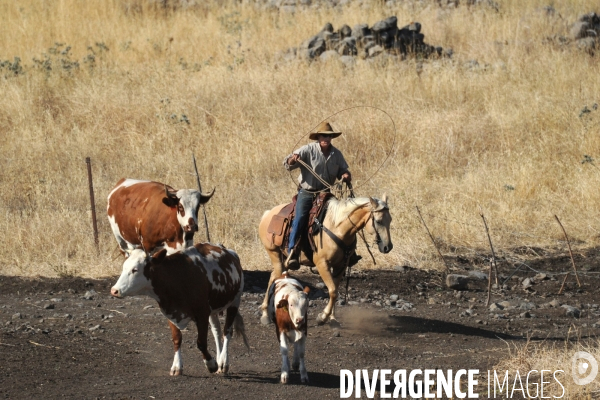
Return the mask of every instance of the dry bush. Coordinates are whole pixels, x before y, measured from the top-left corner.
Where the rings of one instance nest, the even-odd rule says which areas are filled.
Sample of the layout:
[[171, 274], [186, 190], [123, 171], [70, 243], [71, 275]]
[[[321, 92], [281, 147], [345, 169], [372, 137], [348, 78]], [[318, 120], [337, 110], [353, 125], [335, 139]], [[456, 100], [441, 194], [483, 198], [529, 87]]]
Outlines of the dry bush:
[[[65, 0], [46, 2], [26, 0], [0, 3], [0, 12], [8, 23], [0, 25], [0, 62], [7, 61], [0, 72], [0, 90], [4, 99], [0, 114], [0, 272], [4, 274], [105, 276], [119, 273], [121, 262], [104, 213], [106, 195], [121, 177], [157, 180], [179, 188], [196, 186], [190, 156], [195, 152], [204, 189], [216, 187], [216, 194], [207, 207], [212, 239], [238, 250], [246, 269], [268, 269], [268, 260], [257, 237], [257, 226], [263, 211], [289, 199], [295, 187], [280, 162], [297, 145], [306, 143], [305, 134], [327, 116], [347, 107], [366, 105], [383, 109], [396, 121], [396, 133], [386, 115], [374, 109], [353, 109], [334, 116], [333, 125], [347, 133], [335, 141], [348, 157], [359, 195], [390, 195], [394, 248], [390, 255], [375, 254], [381, 267], [400, 263], [432, 269], [441, 265], [416, 215], [414, 205], [419, 205], [434, 235], [451, 251], [486, 250], [487, 242], [478, 212], [484, 212], [498, 249], [525, 246], [554, 246], [563, 236], [552, 215], [557, 214], [579, 247], [597, 246], [600, 170], [591, 162], [581, 163], [585, 156], [600, 157], [600, 113], [591, 107], [600, 101], [599, 65], [596, 59], [576, 50], [544, 44], [544, 37], [568, 31], [568, 22], [596, 7], [594, 1], [555, 1], [554, 6], [561, 15], [549, 16], [541, 10], [545, 2], [502, 1], [500, 13], [484, 6], [442, 10], [433, 3], [419, 2], [393, 9], [376, 2], [367, 10], [355, 7], [309, 10], [291, 14], [261, 11], [249, 4], [215, 2], [183, 9], [161, 8], [140, 1], [84, 2]], [[334, 63], [281, 63], [275, 55], [311, 36], [329, 21], [335, 26], [374, 22], [393, 14], [402, 22], [421, 21], [427, 43], [455, 49], [453, 60], [359, 63], [351, 70]], [[100, 251], [96, 252], [92, 235], [85, 161], [88, 155], [92, 160], [100, 233]], [[369, 180], [394, 143], [393, 153], [379, 173]], [[197, 240], [205, 238], [201, 227]], [[586, 105], [591, 112], [580, 114]]]
[[[533, 396], [540, 387], [540, 370], [551, 371], [544, 376], [545, 383], [549, 379], [550, 383], [544, 385], [544, 397], [571, 399], [596, 399], [600, 391], [600, 384], [597, 379], [586, 385], [576, 385], [572, 376], [572, 359], [576, 352], [583, 351], [592, 355], [596, 360], [600, 359], [600, 348], [596, 340], [571, 342], [567, 341], [561, 344], [544, 342], [537, 343], [528, 341], [525, 345], [509, 345], [508, 356], [492, 368], [497, 371], [500, 382], [504, 377], [505, 372], [509, 370], [509, 391], [512, 391], [513, 383], [517, 378], [515, 387], [520, 388], [516, 374], [518, 370], [525, 391], [527, 373], [531, 371], [539, 371], [531, 373], [529, 390]], [[560, 370], [564, 372], [556, 374], [556, 378], [560, 382], [560, 386], [550, 374]], [[521, 392], [515, 391], [515, 399]], [[588, 374], [584, 373], [580, 378], [585, 378]], [[498, 396], [503, 398], [498, 391]]]

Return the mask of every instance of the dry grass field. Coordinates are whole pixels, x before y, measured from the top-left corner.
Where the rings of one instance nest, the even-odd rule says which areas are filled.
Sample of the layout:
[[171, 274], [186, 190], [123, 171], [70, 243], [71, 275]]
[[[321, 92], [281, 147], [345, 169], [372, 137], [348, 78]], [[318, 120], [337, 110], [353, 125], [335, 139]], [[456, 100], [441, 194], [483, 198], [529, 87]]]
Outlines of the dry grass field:
[[[343, 149], [353, 172], [358, 196], [389, 194], [395, 247], [389, 255], [376, 254], [379, 266], [406, 264], [421, 268], [438, 268], [442, 265], [415, 211], [417, 204], [446, 254], [489, 251], [480, 213], [487, 217], [494, 243], [500, 253], [526, 247], [567, 249], [553, 215], [558, 215], [577, 248], [592, 248], [599, 243], [600, 169], [587, 157], [600, 158], [600, 112], [592, 107], [600, 101], [599, 60], [573, 47], [548, 43], [544, 38], [566, 33], [579, 14], [597, 10], [595, 1], [556, 0], [554, 16], [541, 11], [546, 1], [499, 1], [500, 11], [483, 6], [445, 10], [426, 0], [394, 9], [374, 1], [370, 7], [321, 8], [291, 14], [261, 11], [250, 5], [206, 3], [196, 8], [169, 11], [127, 6], [144, 2], [59, 0], [49, 1], [0, 1], [0, 94], [0, 274], [35, 276], [77, 275], [94, 277], [118, 274], [122, 262], [105, 216], [106, 195], [121, 177], [157, 180], [179, 188], [196, 186], [191, 160], [192, 151], [196, 155], [204, 189], [217, 188], [207, 208], [211, 238], [237, 250], [247, 269], [267, 269], [269, 263], [257, 237], [257, 226], [263, 211], [292, 197], [294, 184], [281, 165], [283, 157], [308, 139], [304, 136], [324, 118], [350, 106], [372, 106], [385, 110], [396, 124], [396, 132], [386, 114], [368, 107], [344, 111], [331, 118], [332, 124], [346, 133], [333, 143]], [[303, 41], [330, 21], [337, 30], [342, 24], [372, 23], [395, 14], [401, 26], [415, 20], [422, 24], [426, 42], [455, 50], [453, 59], [392, 62], [358, 62], [352, 70], [335, 63], [281, 62], [275, 54]], [[89, 156], [92, 162], [100, 236], [99, 253], [94, 247], [85, 160]], [[378, 174], [372, 176], [390, 151], [391, 155]], [[469, 60], [477, 60], [480, 68], [467, 68]], [[201, 224], [197, 240], [206, 238]]]

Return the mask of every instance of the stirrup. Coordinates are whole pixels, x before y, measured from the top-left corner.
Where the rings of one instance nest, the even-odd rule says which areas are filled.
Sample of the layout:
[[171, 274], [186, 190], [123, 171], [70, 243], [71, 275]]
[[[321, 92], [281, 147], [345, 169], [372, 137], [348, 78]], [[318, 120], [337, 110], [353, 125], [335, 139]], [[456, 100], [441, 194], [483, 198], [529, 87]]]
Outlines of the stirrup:
[[291, 250], [287, 258], [284, 263], [284, 266], [289, 270], [297, 270], [300, 268], [300, 264], [298, 258], [293, 256], [295, 255], [295, 250]]

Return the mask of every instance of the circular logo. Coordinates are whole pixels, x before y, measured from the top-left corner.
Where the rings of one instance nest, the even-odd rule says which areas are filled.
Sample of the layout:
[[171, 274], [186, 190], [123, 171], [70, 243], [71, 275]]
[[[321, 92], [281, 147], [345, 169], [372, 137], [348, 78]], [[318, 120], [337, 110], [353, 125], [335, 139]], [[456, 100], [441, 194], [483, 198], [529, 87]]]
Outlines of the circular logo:
[[596, 360], [592, 355], [584, 351], [580, 351], [575, 353], [572, 359], [572, 374], [575, 384], [580, 385], [586, 385], [593, 381], [596, 377], [598, 373], [598, 364]]

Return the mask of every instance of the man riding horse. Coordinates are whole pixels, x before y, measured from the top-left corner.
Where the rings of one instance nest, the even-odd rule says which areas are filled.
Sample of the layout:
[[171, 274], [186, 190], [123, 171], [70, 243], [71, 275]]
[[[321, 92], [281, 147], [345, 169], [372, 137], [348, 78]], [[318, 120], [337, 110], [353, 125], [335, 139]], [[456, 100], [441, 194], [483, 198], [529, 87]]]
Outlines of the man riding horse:
[[[295, 210], [295, 215], [291, 227], [288, 248], [288, 256], [284, 265], [289, 269], [296, 270], [300, 268], [299, 257], [300, 250], [298, 245], [307, 228], [309, 213], [315, 198], [320, 192], [329, 191], [329, 186], [333, 185], [337, 178], [346, 183], [351, 183], [351, 175], [342, 152], [331, 144], [332, 139], [341, 135], [343, 133], [334, 130], [328, 122], [322, 122], [314, 133], [309, 134], [309, 138], [316, 141], [301, 147], [290, 154], [284, 160], [284, 165], [287, 170], [293, 170], [300, 167], [301, 171], [299, 178], [299, 188]], [[308, 165], [315, 172], [316, 176], [304, 166], [300, 164], [299, 160]], [[322, 181], [327, 182], [328, 187]]]
[[[338, 295], [339, 285], [348, 267], [354, 265], [360, 257], [356, 255], [357, 234], [364, 230], [382, 254], [389, 253], [393, 247], [390, 232], [390, 227], [392, 219], [385, 194], [379, 199], [371, 196], [345, 199], [337, 199], [333, 195], [328, 199], [318, 193], [328, 191], [337, 178], [349, 182], [351, 177], [347, 164], [339, 150], [331, 145], [331, 140], [342, 133], [333, 130], [330, 124], [325, 122], [309, 137], [316, 142], [300, 148], [285, 158], [284, 164], [288, 170], [294, 169], [301, 165], [300, 187], [295, 207], [296, 213], [291, 227], [292, 231], [288, 247], [290, 255], [284, 264], [286, 234], [293, 203], [277, 205], [263, 214], [258, 229], [259, 236], [273, 267], [267, 288], [277, 279], [281, 277], [285, 267], [289, 269], [298, 269], [300, 264], [315, 267], [328, 290], [329, 300], [323, 311], [316, 318], [318, 324], [336, 321], [334, 310]], [[261, 306], [262, 313], [261, 323], [268, 324], [268, 288]], [[303, 235], [307, 228], [308, 220], [314, 217], [311, 234]], [[327, 204], [325, 216], [321, 214], [326, 200]], [[317, 204], [313, 208], [313, 199]]]

